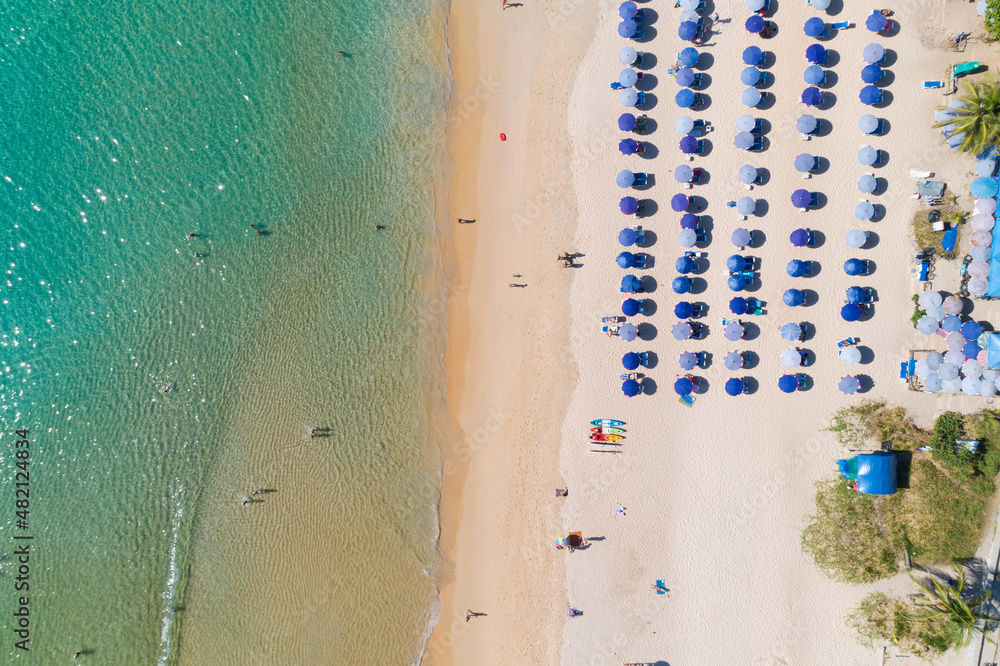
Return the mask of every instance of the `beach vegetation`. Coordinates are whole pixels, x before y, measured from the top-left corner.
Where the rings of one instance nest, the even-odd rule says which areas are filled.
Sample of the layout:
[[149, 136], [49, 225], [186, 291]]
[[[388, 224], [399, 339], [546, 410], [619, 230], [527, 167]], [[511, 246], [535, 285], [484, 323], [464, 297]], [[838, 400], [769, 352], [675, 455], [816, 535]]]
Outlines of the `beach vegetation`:
[[[959, 207], [955, 197], [951, 195], [943, 205], [916, 211], [911, 219], [911, 225], [913, 236], [919, 248], [933, 247], [940, 250], [940, 243], [944, 232], [934, 230], [929, 217], [932, 210], [938, 210], [942, 221], [959, 230], [959, 237], [961, 233], [961, 225], [968, 215]], [[937, 254], [936, 259], [943, 259], [945, 254]]]
[[996, 40], [1000, 39], [1000, 0], [986, 0], [986, 11], [984, 19], [984, 24], [991, 40]]
[[[808, 517], [801, 539], [803, 550], [832, 578], [848, 583], [867, 583], [894, 575], [908, 554], [913, 562], [924, 565], [945, 564], [974, 557], [995, 489], [995, 478], [1000, 468], [1000, 423], [997, 412], [985, 411], [971, 416], [950, 412], [941, 415], [930, 432], [918, 428], [903, 409], [878, 401], [865, 401], [834, 413], [829, 430], [846, 449], [878, 449], [882, 442], [890, 441], [897, 455], [899, 487], [894, 495], [879, 496], [856, 493], [842, 477], [832, 476], [817, 482], [814, 514]], [[973, 438], [980, 440], [974, 452], [954, 443], [954, 439]]]
[[908, 576], [921, 591], [912, 598], [918, 610], [909, 617], [919, 623], [934, 623], [941, 627], [953, 647], [966, 647], [977, 633], [983, 633], [983, 624], [996, 619], [989, 613], [980, 610], [991, 597], [991, 590], [984, 590], [974, 595], [965, 594], [966, 581], [964, 570], [955, 565], [956, 577], [949, 586], [944, 585], [935, 577], [930, 577], [929, 584], [923, 583], [912, 575]]
[[848, 616], [846, 621], [848, 626], [856, 631], [857, 638], [862, 645], [873, 648], [879, 645], [892, 644], [903, 650], [916, 653], [925, 658], [934, 658], [953, 646], [948, 631], [941, 619], [916, 621], [907, 605], [904, 601], [881, 592], [875, 592], [864, 597]]
[[955, 116], [933, 124], [936, 129], [950, 126], [953, 134], [964, 133], [964, 137], [957, 147], [958, 150], [974, 155], [978, 155], [995, 145], [1000, 145], [1000, 85], [994, 77], [988, 76], [982, 78], [962, 80], [962, 94], [957, 97], [963, 104], [954, 108], [946, 106], [938, 108], [952, 110]]

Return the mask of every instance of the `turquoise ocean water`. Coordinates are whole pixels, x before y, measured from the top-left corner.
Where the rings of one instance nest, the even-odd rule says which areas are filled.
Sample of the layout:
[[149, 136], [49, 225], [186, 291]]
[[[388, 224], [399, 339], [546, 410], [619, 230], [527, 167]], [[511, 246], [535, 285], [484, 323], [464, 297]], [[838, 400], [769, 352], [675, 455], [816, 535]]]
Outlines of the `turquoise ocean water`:
[[[436, 0], [353, 2], [326, 0], [160, 0], [108, 2], [13, 0], [4, 6], [0, 55], [0, 245], [5, 273], [0, 284], [0, 623], [9, 660], [60, 664], [80, 649], [91, 664], [415, 663], [436, 612], [437, 454], [433, 429], [441, 386], [442, 308], [434, 215], [448, 78], [444, 41], [446, 7]], [[31, 534], [31, 652], [14, 647], [14, 534]], [[15, 526], [14, 429], [30, 428], [31, 504], [27, 530]], [[269, 491], [245, 508], [241, 499], [259, 486]]]

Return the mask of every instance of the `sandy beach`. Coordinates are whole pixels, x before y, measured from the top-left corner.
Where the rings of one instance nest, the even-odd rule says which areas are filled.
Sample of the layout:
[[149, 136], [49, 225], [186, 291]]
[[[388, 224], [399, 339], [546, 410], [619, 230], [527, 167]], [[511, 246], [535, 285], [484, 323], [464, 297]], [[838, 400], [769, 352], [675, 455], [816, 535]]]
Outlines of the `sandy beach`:
[[[743, 2], [721, 5], [698, 64], [707, 105], [693, 113], [675, 107], [676, 84], [666, 71], [683, 44], [676, 35], [678, 8], [645, 4], [649, 25], [639, 49], [649, 54], [638, 89], [646, 91], [651, 125], [645, 155], [619, 155], [618, 94], [608, 89], [620, 72], [617, 0], [595, 0], [561, 16], [529, 3], [508, 9], [453, 7], [450, 41], [456, 83], [448, 146], [455, 164], [450, 216], [477, 220], [453, 230], [455, 263], [449, 355], [449, 404], [465, 436], [449, 449], [452, 473], [446, 474], [442, 547], [452, 562], [442, 613], [424, 663], [487, 664], [844, 664], [875, 663], [876, 653], [858, 645], [842, 620], [853, 604], [873, 589], [905, 591], [906, 577], [855, 588], [831, 582], [800, 550], [800, 531], [813, 507], [814, 482], [833, 473], [844, 451], [824, 429], [836, 408], [866, 398], [904, 405], [922, 426], [942, 410], [973, 411], [985, 406], [982, 398], [934, 396], [908, 391], [896, 375], [909, 350], [936, 343], [913, 330], [911, 295], [923, 289], [913, 272], [910, 219], [919, 206], [910, 170], [931, 170], [969, 210], [973, 160], [942, 145], [940, 131], [931, 128], [934, 107], [951, 99], [921, 83], [944, 78], [949, 64], [990, 58], [975, 32], [964, 53], [949, 51], [950, 37], [982, 25], [973, 5], [951, 1], [899, 6], [889, 35], [873, 36], [863, 25], [871, 7], [834, 7], [822, 14], [801, 3], [771, 3], [777, 34], [766, 41], [745, 32]], [[635, 196], [656, 202], [639, 222], [647, 231], [646, 314], [631, 319], [640, 325], [640, 339], [630, 343], [601, 334], [600, 318], [621, 313], [618, 230], [637, 221], [620, 214], [615, 174], [623, 168], [650, 173], [652, 185]], [[693, 196], [708, 236], [691, 300], [705, 304], [705, 338], [677, 343], [671, 335], [679, 224], [669, 199], [679, 191]], [[728, 237], [738, 226], [754, 230], [757, 241], [742, 254], [758, 258], [758, 278], [747, 295], [765, 301], [764, 315], [740, 317], [747, 325], [744, 340], [727, 342], [720, 325], [729, 315], [726, 258], [736, 252]], [[822, 42], [831, 51], [823, 106], [809, 111], [799, 101], [808, 39], [801, 25], [812, 15], [852, 25]], [[741, 104], [741, 52], [753, 43], [770, 52], [766, 103], [750, 111]], [[873, 41], [887, 47], [885, 103], [874, 110], [859, 102], [861, 49]], [[779, 354], [794, 345], [809, 354], [809, 389], [789, 395], [778, 391]], [[690, 408], [672, 391], [682, 351], [707, 352], [709, 367], [694, 370], [704, 387]], [[592, 454], [586, 439], [590, 419], [611, 418], [626, 421], [627, 438], [617, 454]], [[704, 154], [684, 162], [672, 124], [684, 112], [710, 123]], [[860, 339], [862, 394], [841, 396], [836, 381], [850, 371], [836, 358], [837, 341], [853, 336]], [[626, 399], [620, 391], [621, 358], [626, 351], [649, 352], [645, 395]], [[845, 288], [856, 283], [877, 293], [871, 318], [848, 324], [839, 314]], [[734, 148], [734, 120], [745, 112], [764, 120], [765, 149], [754, 154]], [[870, 171], [883, 182], [871, 201], [882, 209], [874, 221], [856, 222], [857, 178]], [[782, 341], [777, 328], [786, 321], [808, 322], [812, 335], [796, 345]], [[673, 169], [682, 163], [704, 170], [701, 183], [686, 191], [674, 181]], [[574, 553], [555, 551], [554, 540], [580, 529], [592, 545]], [[934, 289], [957, 291], [958, 265], [939, 262]], [[788, 199], [800, 187], [822, 194], [818, 209], [802, 213]], [[889, 128], [882, 136], [864, 136], [855, 125], [863, 113], [877, 114]], [[821, 134], [803, 142], [794, 121], [808, 111], [823, 122]], [[792, 160], [804, 151], [822, 158], [818, 173], [803, 181]], [[744, 195], [758, 199], [757, 214], [742, 222], [726, 203]], [[764, 183], [745, 191], [735, 175], [743, 163], [765, 171]], [[734, 373], [724, 369], [721, 356], [732, 350], [750, 352], [751, 366]], [[855, 155], [864, 143], [885, 152], [883, 165], [862, 168]], [[815, 261], [814, 276], [791, 279], [784, 267], [792, 258]], [[817, 247], [793, 248], [787, 236], [799, 226], [815, 231]], [[851, 279], [841, 266], [851, 256], [872, 262], [871, 275]], [[866, 248], [851, 251], [842, 240], [852, 227], [871, 232]], [[807, 307], [789, 308], [780, 298], [791, 287], [809, 290]], [[730, 398], [722, 386], [731, 375], [745, 378], [751, 393]], [[554, 260], [559, 251], [580, 252], [579, 268], [562, 270]], [[649, 587], [662, 579], [671, 594], [659, 597]], [[964, 663], [965, 653], [952, 653], [936, 663]], [[583, 616], [566, 621], [565, 604], [581, 609]], [[970, 316], [986, 320], [989, 310], [978, 304]], [[554, 487], [569, 487], [567, 499], [554, 498]], [[487, 614], [466, 621], [466, 610]]]

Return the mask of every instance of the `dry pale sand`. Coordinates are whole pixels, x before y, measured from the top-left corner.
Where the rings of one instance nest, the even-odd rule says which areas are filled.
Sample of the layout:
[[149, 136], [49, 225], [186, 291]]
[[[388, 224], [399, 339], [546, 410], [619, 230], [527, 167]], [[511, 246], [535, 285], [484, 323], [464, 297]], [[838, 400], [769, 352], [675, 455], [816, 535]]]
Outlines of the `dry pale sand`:
[[[618, 155], [616, 118], [623, 111], [609, 85], [618, 75], [617, 0], [601, 0], [596, 35], [585, 56], [568, 106], [579, 225], [574, 245], [587, 255], [571, 290], [573, 353], [580, 375], [562, 431], [561, 470], [571, 491], [562, 512], [562, 528], [583, 531], [593, 545], [566, 556], [568, 601], [585, 613], [565, 623], [561, 662], [567, 665], [639, 662], [682, 664], [874, 664], [879, 655], [856, 644], [842, 617], [871, 589], [907, 589], [905, 576], [866, 588], [831, 583], [799, 549], [800, 531], [812, 506], [815, 481], [835, 472], [834, 460], [846, 454], [824, 429], [833, 410], [869, 397], [903, 404], [925, 424], [941, 409], [973, 410], [983, 406], [983, 399], [938, 397], [906, 391], [897, 371], [908, 350], [935, 344], [912, 329], [910, 296], [922, 288], [910, 270], [914, 249], [908, 223], [917, 206], [910, 169], [932, 170], [956, 192], [966, 193], [975, 162], [940, 145], [941, 134], [931, 128], [933, 108], [947, 98], [921, 87], [923, 80], [943, 78], [948, 63], [987, 58], [985, 45], [973, 41], [964, 55], [944, 50], [948, 37], [982, 23], [969, 3], [922, 2], [896, 5], [898, 32], [876, 39], [863, 26], [871, 5], [853, 3], [825, 19], [853, 23], [824, 44], [832, 51], [826, 106], [813, 113], [827, 123], [824, 134], [804, 143], [795, 129], [808, 44], [801, 25], [817, 12], [796, 1], [772, 2], [778, 35], [763, 41], [745, 32], [743, 2], [726, 2], [700, 62], [711, 104], [692, 115], [712, 123], [706, 153], [688, 164], [705, 169], [709, 182], [693, 187], [711, 235], [693, 300], [707, 303], [707, 338], [678, 343], [672, 339], [674, 261], [683, 252], [676, 240], [679, 215], [669, 211], [669, 197], [680, 191], [671, 170], [682, 163], [672, 123], [681, 112], [672, 101], [678, 85], [664, 71], [684, 44], [676, 37], [677, 13], [669, 4], [645, 5], [656, 18], [641, 49], [657, 57], [641, 85], [655, 101], [647, 113], [655, 122], [646, 156]], [[640, 222], [655, 235], [652, 267], [645, 271], [656, 313], [640, 318], [642, 339], [629, 343], [600, 334], [600, 316], [620, 314], [617, 232], [631, 220], [618, 213], [615, 175], [622, 167], [651, 173], [655, 184], [641, 195], [657, 202], [656, 213]], [[735, 251], [728, 236], [741, 225], [767, 238], [745, 254], [760, 258], [760, 279], [749, 294], [767, 302], [765, 316], [750, 316], [747, 340], [727, 343], [720, 331], [732, 294], [726, 286], [725, 259]], [[733, 147], [734, 119], [742, 113], [741, 51], [754, 42], [772, 53], [768, 104], [753, 114], [769, 123], [766, 150], [754, 155]], [[859, 101], [862, 46], [874, 40], [890, 49], [885, 106], [873, 112], [890, 124], [886, 136], [866, 138], [857, 130], [856, 119], [870, 110]], [[789, 347], [777, 333], [785, 321], [809, 321], [816, 334], [799, 345], [816, 359], [807, 369], [813, 387], [789, 396], [777, 389], [780, 352]], [[856, 180], [864, 171], [854, 156], [863, 143], [887, 152], [888, 163], [873, 170], [887, 185], [873, 198], [886, 212], [878, 222], [855, 222]], [[679, 373], [676, 357], [684, 350], [709, 352], [711, 366], [695, 372], [709, 386], [690, 408], [679, 403], [671, 385]], [[596, 417], [626, 420], [629, 435], [619, 455], [589, 454], [587, 423]], [[837, 340], [859, 337], [866, 359], [856, 370], [868, 386], [864, 395], [842, 396], [835, 385], [847, 369], [836, 356]], [[628, 399], [619, 392], [622, 355], [628, 350], [651, 352], [646, 395]], [[838, 316], [845, 288], [855, 283], [876, 289], [878, 296], [871, 320], [848, 324]], [[789, 201], [792, 190], [801, 187], [824, 194], [822, 208], [800, 214]], [[720, 359], [730, 349], [754, 352], [756, 365], [737, 374], [724, 370]], [[768, 182], [745, 193], [735, 174], [745, 162], [767, 170]], [[802, 151], [824, 158], [823, 172], [803, 181], [791, 162]], [[747, 194], [759, 200], [758, 215], [743, 223], [724, 203]], [[813, 291], [813, 304], [800, 309], [783, 306], [781, 293], [793, 286]], [[868, 278], [849, 278], [841, 267], [851, 255], [870, 260], [877, 266]], [[787, 235], [799, 226], [816, 230], [820, 247], [793, 249]], [[817, 276], [789, 278], [784, 265], [794, 257], [818, 262]], [[853, 226], [874, 232], [868, 249], [851, 251], [842, 239]], [[722, 384], [733, 375], [751, 378], [753, 394], [727, 397]], [[939, 264], [936, 289], [957, 290], [957, 269]], [[669, 598], [655, 595], [649, 585], [661, 578], [671, 590]], [[987, 320], [991, 309], [980, 303], [972, 316]], [[964, 663], [964, 654], [952, 654], [939, 663]], [[626, 506], [626, 516], [612, 515], [615, 506]]]

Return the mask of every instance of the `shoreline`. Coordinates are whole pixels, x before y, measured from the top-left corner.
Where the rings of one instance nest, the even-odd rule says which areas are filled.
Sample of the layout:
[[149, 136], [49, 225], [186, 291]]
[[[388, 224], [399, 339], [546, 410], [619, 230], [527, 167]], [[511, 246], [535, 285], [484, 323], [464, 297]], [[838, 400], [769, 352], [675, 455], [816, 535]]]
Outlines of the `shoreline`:
[[[566, 361], [569, 344], [569, 303], [565, 297], [574, 273], [561, 270], [553, 258], [568, 247], [577, 223], [570, 176], [566, 106], [578, 66], [596, 23], [593, 13], [574, 6], [568, 17], [536, 7], [488, 8], [452, 4], [447, 39], [453, 82], [446, 132], [449, 208], [442, 232], [449, 322], [445, 359], [448, 413], [462, 436], [443, 445], [440, 548], [444, 560], [439, 588], [441, 612], [425, 650], [423, 663], [558, 663], [561, 651], [564, 563], [550, 544], [563, 527], [553, 489], [560, 486], [557, 444], [577, 369]], [[507, 289], [512, 273], [526, 288]], [[487, 617], [465, 620], [466, 610], [485, 613]], [[454, 226], [456, 218], [475, 219], [475, 223]], [[508, 141], [498, 141], [498, 132], [506, 132]]]

